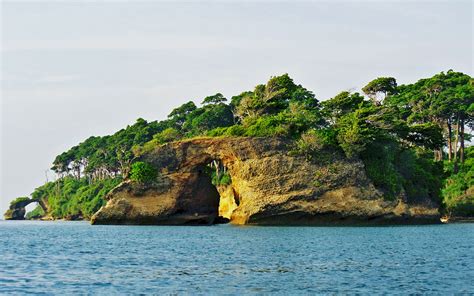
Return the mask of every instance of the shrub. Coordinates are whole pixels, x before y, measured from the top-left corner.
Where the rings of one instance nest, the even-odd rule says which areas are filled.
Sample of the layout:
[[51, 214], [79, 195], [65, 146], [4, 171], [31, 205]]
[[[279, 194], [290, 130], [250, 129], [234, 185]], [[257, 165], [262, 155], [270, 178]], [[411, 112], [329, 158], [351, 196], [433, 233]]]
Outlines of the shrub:
[[38, 206], [30, 212], [29, 211], [26, 215], [26, 219], [38, 219], [44, 216], [45, 214], [44, 210], [43, 209], [40, 205], [36, 205]]
[[106, 204], [104, 197], [107, 193], [121, 182], [121, 178], [111, 178], [100, 180], [91, 181], [84, 178], [79, 179], [71, 177], [66, 177], [53, 182], [49, 182], [38, 188], [31, 194], [33, 199], [40, 199], [47, 200], [50, 213], [53, 218], [64, 218], [74, 216], [82, 216], [85, 218], [89, 218], [102, 206]]
[[228, 136], [241, 136], [245, 134], [245, 128], [240, 125], [234, 125], [229, 127], [228, 127], [225, 132], [225, 135]]
[[161, 132], [154, 135], [153, 138], [155, 140], [159, 143], [162, 144], [169, 142], [171, 142], [177, 140], [181, 137], [181, 135], [179, 131], [173, 128], [167, 128]]
[[446, 180], [444, 189], [442, 190], [444, 201], [443, 199], [443, 204], [447, 212], [452, 215], [459, 216], [474, 216], [474, 146], [466, 148], [465, 155], [466, 159], [464, 164], [458, 164], [458, 170], [455, 174], [453, 163], [445, 163], [446, 172], [449, 176]]
[[214, 166], [208, 165], [203, 168], [204, 174], [208, 176], [211, 180], [211, 183], [216, 186], [223, 185], [229, 185], [233, 182], [232, 181], [231, 177], [227, 170], [220, 170], [219, 174], [217, 174], [217, 171]]
[[226, 127], [222, 127], [216, 128], [212, 130], [207, 133], [207, 136], [215, 137], [224, 136], [243, 136], [245, 133], [245, 129], [243, 126], [239, 125], [232, 125], [234, 126]]
[[435, 163], [429, 153], [419, 153], [412, 149], [406, 149], [402, 148], [395, 142], [382, 142], [369, 144], [366, 150], [360, 155], [365, 165], [365, 169], [368, 177], [372, 180], [375, 186], [385, 191], [385, 198], [392, 199], [401, 193], [401, 189], [403, 188], [407, 197], [408, 202], [412, 202], [421, 201], [425, 199], [430, 199], [437, 203], [440, 202], [440, 190], [442, 178], [442, 169], [439, 163]]
[[279, 136], [283, 136], [287, 135], [288, 131], [282, 124], [281, 118], [277, 116], [264, 116], [266, 117], [261, 117], [255, 120], [254, 123], [246, 128], [245, 136], [254, 137]]
[[139, 161], [132, 164], [131, 170], [130, 173], [130, 179], [133, 181], [140, 183], [147, 183], [151, 182], [155, 180], [157, 176], [157, 170], [151, 165], [147, 163]]
[[306, 159], [311, 159], [317, 151], [321, 150], [324, 146], [324, 143], [315, 130], [311, 130], [302, 134], [300, 139], [296, 142], [297, 148], [298, 153], [305, 155]]
[[440, 201], [440, 190], [442, 183], [442, 175], [443, 175], [441, 163], [433, 162], [431, 153], [420, 153], [412, 149], [404, 149], [396, 156], [395, 163], [396, 168], [402, 177], [402, 183], [409, 201], [413, 201], [422, 200], [427, 198], [439, 203]]
[[384, 190], [385, 194], [384, 195], [386, 199], [393, 200], [400, 192], [401, 186], [401, 176], [397, 171], [394, 162], [396, 151], [396, 146], [392, 143], [377, 143], [369, 146], [367, 148], [361, 155], [361, 157], [364, 163], [367, 175], [373, 182], [375, 186]]
[[207, 132], [207, 136], [213, 137], [217, 137], [224, 136], [227, 129], [228, 128], [224, 128], [220, 127]]
[[215, 186], [222, 185], [230, 185], [232, 182], [230, 175], [226, 172], [222, 174], [219, 176], [214, 172], [213, 171], [212, 180], [212, 184], [217, 185]]

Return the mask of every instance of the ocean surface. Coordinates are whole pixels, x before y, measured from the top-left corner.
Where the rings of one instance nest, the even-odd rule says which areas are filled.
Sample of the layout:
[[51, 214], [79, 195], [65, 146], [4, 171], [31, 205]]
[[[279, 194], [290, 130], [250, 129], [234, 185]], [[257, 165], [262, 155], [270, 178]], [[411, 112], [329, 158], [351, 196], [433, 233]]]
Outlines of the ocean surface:
[[91, 226], [86, 222], [58, 222], [0, 221], [0, 294], [96, 294], [100, 295], [119, 294], [278, 294], [282, 295], [351, 293], [408, 294], [474, 293], [474, 224], [457, 224], [422, 226], [371, 227], [243, 227], [228, 225], [194, 227], [152, 226]]

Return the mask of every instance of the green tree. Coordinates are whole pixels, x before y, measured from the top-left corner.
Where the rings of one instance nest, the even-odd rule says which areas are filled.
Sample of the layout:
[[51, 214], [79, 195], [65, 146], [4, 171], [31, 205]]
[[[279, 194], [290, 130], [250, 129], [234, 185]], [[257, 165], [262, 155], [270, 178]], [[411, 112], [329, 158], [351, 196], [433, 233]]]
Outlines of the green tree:
[[217, 94], [211, 96], [207, 96], [202, 102], [203, 105], [216, 104], [222, 103], [227, 101], [227, 100], [221, 93], [217, 93]]
[[[472, 78], [468, 75], [450, 70], [446, 73], [442, 72], [430, 78], [421, 79], [414, 84], [399, 86], [397, 90], [397, 94], [388, 98], [387, 105], [397, 109], [400, 119], [404, 120], [409, 124], [423, 124], [430, 123], [439, 127], [445, 135], [448, 159], [456, 158], [459, 153], [463, 159], [464, 151], [465, 125], [473, 121], [473, 113], [469, 111], [470, 106], [474, 106], [474, 90]], [[443, 159], [442, 145], [435, 150], [435, 159], [439, 161]], [[460, 149], [457, 148], [459, 143]]]
[[365, 99], [358, 93], [351, 93], [347, 91], [343, 91], [334, 97], [326, 101], [322, 102], [322, 113], [325, 115], [329, 122], [333, 124], [336, 123], [339, 118], [349, 113], [354, 111], [359, 108]]
[[186, 121], [189, 114], [193, 113], [197, 108], [193, 101], [190, 101], [173, 110], [172, 111], [168, 116], [171, 122], [179, 128], [181, 128]]
[[443, 194], [444, 198], [443, 203], [445, 212], [449, 216], [474, 216], [474, 145], [466, 148], [465, 162], [460, 164], [456, 171], [454, 165], [455, 164], [447, 162], [445, 166], [448, 177], [444, 183]]
[[[284, 75], [272, 77], [270, 79], [265, 85], [261, 84], [256, 86], [253, 92], [240, 98], [239, 104], [236, 108], [236, 115], [241, 119], [248, 117], [252, 117], [275, 114], [284, 110], [288, 107], [289, 103], [298, 87], [289, 76], [288, 74], [284, 74]], [[296, 95], [295, 98], [299, 98]]]
[[380, 104], [380, 101], [383, 101], [387, 96], [395, 93], [397, 88], [397, 83], [395, 78], [391, 77], [381, 77], [371, 81], [365, 86], [361, 90], [372, 100], [374, 104]]
[[230, 126], [234, 124], [234, 117], [230, 106], [222, 103], [217, 103], [219, 104], [208, 105], [204, 108], [202, 113], [195, 117], [190, 120], [190, 125], [189, 127], [193, 135], [206, 133], [206, 132], [219, 127], [225, 127]]
[[153, 138], [155, 140], [160, 144], [164, 144], [165, 143], [174, 141], [178, 140], [181, 136], [181, 134], [177, 129], [173, 128], [170, 127], [154, 135]]

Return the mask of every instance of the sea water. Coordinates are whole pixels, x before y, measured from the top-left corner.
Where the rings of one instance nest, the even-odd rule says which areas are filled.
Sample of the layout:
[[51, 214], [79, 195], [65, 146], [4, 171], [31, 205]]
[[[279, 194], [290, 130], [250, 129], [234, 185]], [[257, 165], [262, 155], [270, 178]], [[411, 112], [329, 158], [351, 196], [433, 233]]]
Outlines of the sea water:
[[60, 222], [0, 221], [0, 294], [102, 294], [269, 294], [292, 295], [296, 294], [371, 293], [383, 294], [402, 293], [431, 294], [474, 293], [474, 224], [457, 224], [422, 226], [368, 227], [247, 227], [227, 225], [194, 227], [190, 226], [92, 226], [85, 222]]

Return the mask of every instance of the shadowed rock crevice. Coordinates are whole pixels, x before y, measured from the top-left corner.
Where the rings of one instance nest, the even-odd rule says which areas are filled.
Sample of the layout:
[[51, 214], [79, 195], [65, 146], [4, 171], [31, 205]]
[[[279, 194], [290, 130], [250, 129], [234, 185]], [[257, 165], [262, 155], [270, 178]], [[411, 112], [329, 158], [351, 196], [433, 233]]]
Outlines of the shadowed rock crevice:
[[[302, 156], [290, 154], [292, 148], [290, 142], [276, 138], [199, 138], [159, 146], [142, 156], [142, 160], [152, 164], [160, 173], [156, 183], [148, 185], [139, 185], [128, 181], [121, 184], [107, 195], [108, 202], [92, 218], [92, 224], [212, 224], [219, 220], [219, 214], [235, 224], [288, 225], [315, 225], [335, 222], [340, 224], [409, 223], [423, 223], [440, 221], [437, 206], [428, 200], [409, 205], [404, 202], [402, 197], [392, 200], [384, 199], [383, 193], [376, 189], [366, 176], [362, 162], [348, 159], [333, 153], [330, 161], [319, 161], [316, 155], [311, 162]], [[206, 167], [213, 162], [224, 168], [231, 178], [231, 184], [214, 186], [209, 176], [204, 173]]]

